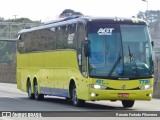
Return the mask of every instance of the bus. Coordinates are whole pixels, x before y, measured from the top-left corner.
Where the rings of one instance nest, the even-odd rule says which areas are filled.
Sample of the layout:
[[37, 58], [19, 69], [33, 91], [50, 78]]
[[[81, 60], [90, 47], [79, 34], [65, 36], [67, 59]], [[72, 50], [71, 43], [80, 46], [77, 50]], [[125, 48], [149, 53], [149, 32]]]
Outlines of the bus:
[[65, 98], [73, 103], [74, 106], [83, 106], [86, 101], [98, 101], [100, 100], [121, 101], [123, 107], [133, 107], [135, 100], [146, 100], [148, 101], [152, 99], [153, 89], [153, 72], [152, 49], [152, 43], [150, 38], [148, 26], [146, 22], [142, 20], [134, 18], [102, 17], [71, 16], [60, 20], [59, 20], [46, 23], [37, 27], [33, 27], [28, 29], [23, 29], [18, 33], [17, 52], [17, 88], [28, 93], [28, 98], [31, 99], [42, 100], [46, 96], [56, 96]]

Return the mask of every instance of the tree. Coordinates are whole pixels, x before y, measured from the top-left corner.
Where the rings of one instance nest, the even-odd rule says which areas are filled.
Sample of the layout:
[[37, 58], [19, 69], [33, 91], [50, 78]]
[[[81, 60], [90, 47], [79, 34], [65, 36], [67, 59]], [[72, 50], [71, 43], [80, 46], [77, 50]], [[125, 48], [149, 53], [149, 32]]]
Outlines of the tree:
[[142, 12], [140, 11], [137, 15], [138, 18], [145, 20], [150, 24], [160, 19], [160, 10], [148, 10], [144, 12]]
[[9, 19], [5, 21], [7, 22], [35, 22], [33, 21], [28, 18], [18, 18], [16, 19]]
[[146, 21], [147, 21], [150, 27], [150, 30], [152, 39], [160, 39], [160, 33], [159, 35], [160, 31], [160, 10], [156, 10], [156, 11], [151, 10], [149, 11], [143, 12], [139, 12], [137, 15], [137, 17]]
[[152, 24], [152, 28], [150, 29], [151, 31], [150, 30], [152, 39], [160, 39], [160, 19], [158, 20], [153, 23]]
[[62, 12], [59, 16], [59, 18], [66, 17], [74, 15], [84, 15], [80, 12], [77, 12], [71, 9], [66, 9], [63, 11]]
[[16, 46], [14, 42], [8, 42], [0, 41], [0, 57], [1, 55], [0, 59], [0, 63], [14, 64], [16, 61]]
[[6, 20], [2, 17], [0, 17], [0, 22], [2, 22]]

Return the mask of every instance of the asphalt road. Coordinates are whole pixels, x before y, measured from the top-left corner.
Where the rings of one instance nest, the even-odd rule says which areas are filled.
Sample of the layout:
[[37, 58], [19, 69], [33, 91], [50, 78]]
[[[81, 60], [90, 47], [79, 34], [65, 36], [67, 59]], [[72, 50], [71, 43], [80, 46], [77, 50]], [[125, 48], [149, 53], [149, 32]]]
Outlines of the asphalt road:
[[[43, 112], [46, 115], [42, 115], [45, 116], [50, 115], [53, 117], [54, 115], [58, 117], [58, 119], [60, 119], [59, 117], [64, 117], [68, 116], [70, 117], [73, 115], [75, 118], [78, 114], [79, 117], [87, 115], [90, 117], [97, 117], [95, 116], [102, 117], [106, 117], [107, 115], [114, 114], [130, 112], [132, 113], [136, 113], [136, 114], [141, 111], [144, 111], [148, 113], [152, 113], [154, 111], [160, 111], [160, 99], [153, 99], [150, 101], [136, 101], [134, 106], [131, 108], [123, 108], [123, 107], [120, 101], [113, 102], [107, 101], [87, 102], [86, 103], [84, 107], [77, 107], [73, 106], [70, 102], [65, 102], [67, 101], [63, 98], [55, 97], [45, 96], [45, 99], [42, 101], [29, 100], [27, 97], [27, 94], [17, 89], [15, 84], [12, 84], [0, 83], [0, 112], [7, 111], [23, 112], [26, 114], [29, 114], [24, 112], [32, 112], [39, 113]], [[4, 120], [5, 119], [0, 118], [0, 120]], [[5, 120], [10, 120], [11, 119], [7, 119]]]

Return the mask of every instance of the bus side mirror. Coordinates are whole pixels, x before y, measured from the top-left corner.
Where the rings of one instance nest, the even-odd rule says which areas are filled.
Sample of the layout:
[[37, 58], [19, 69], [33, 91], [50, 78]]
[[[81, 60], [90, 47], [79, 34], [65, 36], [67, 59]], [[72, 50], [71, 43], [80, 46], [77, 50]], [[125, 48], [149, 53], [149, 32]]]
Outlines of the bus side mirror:
[[21, 40], [21, 35], [19, 34], [18, 36], [18, 40]]
[[151, 41], [151, 44], [153, 48], [154, 46], [154, 41]]
[[86, 40], [84, 44], [84, 53], [85, 57], [88, 57], [90, 52], [90, 41], [88, 40]]

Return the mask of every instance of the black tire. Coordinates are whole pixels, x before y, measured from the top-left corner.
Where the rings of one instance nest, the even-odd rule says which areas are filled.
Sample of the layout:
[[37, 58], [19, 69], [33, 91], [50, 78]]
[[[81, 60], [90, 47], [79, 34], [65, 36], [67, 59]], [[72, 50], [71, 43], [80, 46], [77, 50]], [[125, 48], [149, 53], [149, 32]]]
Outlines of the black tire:
[[135, 101], [133, 100], [126, 100], [122, 101], [123, 108], [124, 107], [126, 108], [133, 107]]
[[37, 82], [35, 82], [34, 87], [34, 96], [36, 100], [43, 100], [44, 99], [44, 95], [43, 94], [39, 94], [38, 91], [38, 86]]
[[27, 91], [29, 100], [30, 99], [34, 99], [35, 98], [33, 92], [32, 94], [31, 84], [29, 80], [27, 84]]
[[66, 102], [71, 102], [71, 99], [67, 97], [65, 98]]
[[76, 87], [75, 83], [72, 87], [71, 92], [71, 99], [74, 106], [79, 106], [77, 107], [84, 106], [85, 102], [84, 100], [77, 99], [77, 94]]

